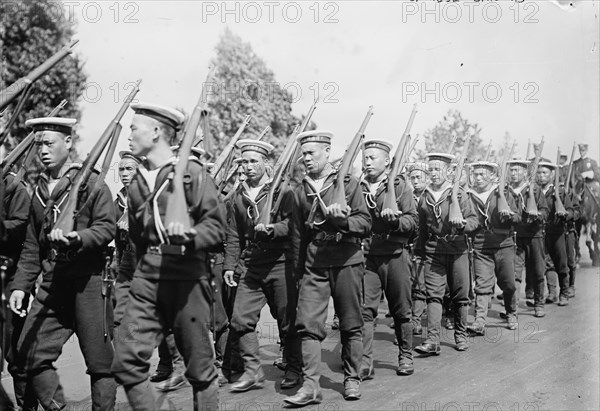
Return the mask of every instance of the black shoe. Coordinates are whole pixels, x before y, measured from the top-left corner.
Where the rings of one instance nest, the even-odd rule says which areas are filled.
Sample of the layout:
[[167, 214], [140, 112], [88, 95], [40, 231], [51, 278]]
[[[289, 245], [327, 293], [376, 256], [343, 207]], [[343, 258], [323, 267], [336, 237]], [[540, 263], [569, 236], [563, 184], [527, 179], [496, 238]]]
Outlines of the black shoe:
[[558, 297], [554, 294], [549, 294], [546, 299], [545, 302], [546, 304], [550, 304], [558, 302]]
[[371, 369], [362, 369], [360, 372], [359, 376], [361, 381], [371, 380], [374, 379], [375, 372], [373, 367], [369, 368]]
[[285, 371], [287, 366], [287, 364], [284, 360], [282, 356], [281, 356], [274, 360], [273, 365], [282, 371]]
[[298, 374], [290, 373], [285, 375], [280, 384], [281, 389], [290, 389], [295, 387], [301, 383], [301, 378]]
[[533, 307], [536, 305], [531, 301], [526, 301], [526, 305], [529, 307]]
[[230, 387], [230, 392], [235, 393], [239, 393], [248, 391], [254, 389], [263, 388], [264, 378], [257, 377], [253, 380], [242, 380], [235, 383]]
[[469, 346], [468, 342], [463, 340], [463, 341], [456, 342], [456, 350], [459, 351], [464, 351], [468, 350]]
[[167, 371], [163, 370], [159, 370], [157, 369], [149, 378], [150, 382], [156, 383], [159, 382], [167, 380], [171, 375], [172, 374], [172, 370]]
[[439, 344], [429, 343], [424, 343], [416, 347], [415, 346], [415, 351], [421, 354], [426, 355], [440, 355], [440, 351], [441, 351]]
[[361, 398], [361, 394], [359, 388], [360, 383], [358, 381], [354, 380], [349, 380], [344, 383], [344, 399], [347, 401], [353, 401], [358, 400]]
[[171, 377], [163, 381], [156, 385], [157, 391], [167, 392], [177, 390], [187, 385], [187, 381], [182, 374], [172, 374]]
[[288, 397], [284, 399], [284, 402], [291, 404], [295, 406], [301, 407], [312, 404], [317, 404], [321, 403], [323, 399], [321, 390], [310, 393], [300, 391], [293, 396]]
[[397, 375], [402, 376], [412, 375], [414, 372], [414, 364], [412, 358], [403, 358], [399, 360], [399, 364], [397, 369], [396, 372]]

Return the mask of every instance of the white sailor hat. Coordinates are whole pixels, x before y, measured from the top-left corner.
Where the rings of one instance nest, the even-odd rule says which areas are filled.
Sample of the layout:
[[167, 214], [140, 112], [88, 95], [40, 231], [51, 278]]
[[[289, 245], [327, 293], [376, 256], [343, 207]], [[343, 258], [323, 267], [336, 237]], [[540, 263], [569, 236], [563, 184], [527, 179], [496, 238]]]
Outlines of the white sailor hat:
[[299, 134], [297, 137], [297, 141], [298, 141], [300, 145], [311, 142], [318, 142], [322, 143], [331, 144], [331, 140], [334, 136], [333, 132], [325, 130], [310, 130]]
[[362, 149], [365, 150], [372, 148], [376, 148], [384, 151], [388, 153], [392, 150], [393, 144], [387, 141], [383, 140], [368, 140], [370, 141], [365, 141], [362, 145]]
[[514, 158], [512, 159], [507, 161], [507, 165], [512, 166], [510, 165], [515, 165], [520, 166], [524, 168], [528, 168], [530, 164], [530, 162], [531, 161], [518, 158]]
[[35, 132], [42, 131], [54, 131], [62, 133], [68, 135], [70, 135], [72, 131], [72, 127], [77, 123], [76, 119], [72, 118], [48, 117], [40, 117], [42, 118], [37, 118], [26, 120], [25, 125], [32, 128]]
[[420, 171], [422, 172], [429, 173], [429, 169], [428, 168], [427, 163], [423, 162], [413, 162], [415, 163], [411, 163], [407, 164], [407, 169], [409, 174], [415, 171]]
[[[199, 147], [191, 147], [191, 152], [198, 158], [200, 158], [206, 154], [206, 152], [203, 148]], [[173, 152], [177, 152], [179, 149], [179, 145], [173, 145], [175, 146], [170, 146], [171, 151]]]
[[127, 159], [131, 159], [139, 163], [142, 161], [131, 152], [132, 151], [127, 150], [123, 150], [118, 153], [121, 160]]
[[541, 158], [539, 164], [538, 162], [538, 167], [545, 167], [551, 170], [554, 170], [557, 166], [557, 165], [548, 159], [544, 158]]
[[146, 116], [154, 119], [177, 130], [180, 128], [185, 118], [185, 115], [179, 111], [169, 107], [146, 103], [138, 103], [130, 105], [136, 114]]
[[495, 173], [498, 169], [498, 165], [495, 163], [487, 161], [478, 161], [476, 162], [470, 163], [469, 166], [473, 169], [480, 168], [484, 168], [489, 170]]
[[236, 143], [236, 147], [240, 149], [242, 153], [249, 151], [253, 151], [257, 152], [266, 156], [272, 152], [274, 148], [271, 144], [259, 140], [251, 139], [241, 139]]
[[430, 153], [426, 155], [427, 160], [430, 161], [442, 161], [442, 162], [450, 164], [455, 158], [455, 156], [451, 154], [441, 153]]

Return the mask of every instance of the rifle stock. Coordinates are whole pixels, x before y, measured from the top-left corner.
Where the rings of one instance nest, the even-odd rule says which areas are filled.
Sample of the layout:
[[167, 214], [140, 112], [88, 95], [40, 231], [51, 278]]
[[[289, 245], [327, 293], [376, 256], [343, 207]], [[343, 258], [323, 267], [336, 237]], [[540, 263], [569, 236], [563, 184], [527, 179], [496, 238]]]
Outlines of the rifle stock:
[[[258, 218], [258, 223], [269, 225], [280, 207], [283, 196], [281, 195], [287, 187], [286, 175], [289, 175], [289, 170], [293, 161], [299, 145], [297, 139], [298, 134], [304, 131], [308, 125], [316, 108], [317, 100], [315, 100], [310, 108], [301, 125], [296, 127], [291, 135], [283, 151], [274, 168], [274, 173], [268, 193]], [[275, 199], [276, 193], [279, 193], [276, 200]]]
[[59, 51], [53, 55], [27, 75], [21, 78], [6, 88], [0, 91], [0, 112], [25, 90], [27, 86], [33, 83], [68, 55], [72, 52], [73, 47], [78, 43], [78, 40], [74, 40]]
[[499, 193], [498, 208], [499, 212], [504, 213], [511, 211], [506, 198], [504, 191], [506, 184], [506, 173], [507, 163], [512, 157], [516, 144], [516, 140], [514, 140], [511, 148], [509, 153], [508, 151], [508, 147], [504, 147], [506, 148], [502, 158], [501, 164], [499, 166], [499, 174], [498, 195]]
[[333, 187], [332, 202], [330, 205], [335, 204], [341, 205], [343, 210], [347, 209], [344, 180], [349, 173], [360, 148], [366, 128], [373, 113], [373, 106], [370, 106], [368, 111], [359, 129], [350, 144], [347, 148], [342, 158], [338, 169], [335, 183]]
[[382, 210], [391, 209], [393, 213], [398, 213], [399, 211], [397, 204], [395, 188], [395, 180], [405, 163], [410, 153], [407, 149], [410, 142], [410, 133], [417, 111], [417, 105], [415, 104], [413, 108], [404, 132], [396, 151], [389, 171], [387, 182], [387, 189], [384, 195]]
[[[567, 212], [561, 199], [559, 190], [560, 184], [560, 170], [559, 166], [560, 160], [560, 147], [558, 147], [557, 152], [557, 157], [556, 168], [554, 174], [554, 184], [555, 206], [555, 213], [558, 215], [566, 215]], [[566, 196], [566, 190], [565, 193]]]
[[567, 171], [567, 174], [565, 178], [565, 193], [568, 193], [570, 188], [573, 163], [573, 159], [575, 154], [577, 144], [578, 143], [574, 142], [570, 158], [569, 159], [569, 163]]
[[178, 154], [178, 158], [175, 167], [171, 181], [171, 192], [168, 198], [165, 215], [165, 227], [173, 223], [182, 223], [184, 232], [189, 233], [191, 227], [184, 187], [184, 176], [186, 172], [192, 145], [193, 145], [198, 127], [202, 119], [203, 113], [207, 109], [208, 103], [208, 88], [209, 82], [213, 77], [215, 69], [214, 66], [210, 68], [205, 81], [202, 86], [201, 95], [186, 125]]
[[[53, 227], [56, 229], [62, 229], [63, 233], [68, 233], [74, 230], [77, 213], [77, 208], [79, 192], [83, 185], [87, 183], [93, 171], [95, 165], [109, 142], [115, 135], [115, 131], [119, 129], [121, 120], [133, 99], [139, 91], [139, 85], [141, 81], [139, 79], [114, 118], [107, 127], [84, 161], [81, 168], [77, 173], [69, 190], [68, 197], [65, 205]], [[102, 183], [99, 179], [97, 183]]]
[[535, 156], [530, 175], [528, 196], [527, 200], [526, 209], [527, 214], [532, 215], [538, 215], [538, 210], [537, 205], [534, 193], [535, 182], [535, 178], [543, 149], [544, 143], [544, 137], [542, 137], [539, 147], [539, 149]]
[[460, 182], [464, 166], [468, 151], [471, 138], [473, 133], [472, 130], [469, 130], [466, 135], [465, 142], [458, 160], [454, 184], [453, 184], [451, 196], [451, 203], [449, 209], [449, 221], [460, 221], [464, 220], [462, 212], [460, 208], [460, 204], [458, 198], [458, 193], [460, 186]]

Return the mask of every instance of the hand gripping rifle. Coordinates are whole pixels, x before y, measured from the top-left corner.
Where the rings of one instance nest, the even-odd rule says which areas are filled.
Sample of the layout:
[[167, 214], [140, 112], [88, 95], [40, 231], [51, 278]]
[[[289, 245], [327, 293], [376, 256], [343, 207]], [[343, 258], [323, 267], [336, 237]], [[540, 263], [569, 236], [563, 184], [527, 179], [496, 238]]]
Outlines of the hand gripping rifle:
[[0, 111], [1, 111], [33, 83], [68, 55], [72, 52], [73, 47], [77, 44], [78, 40], [73, 40], [73, 41], [49, 58], [26, 76], [18, 80], [7, 88], [0, 91]]
[[[565, 208], [562, 200], [560, 197], [559, 186], [560, 188], [560, 169], [559, 165], [560, 161], [560, 153], [561, 155], [560, 147], [558, 147], [557, 152], [557, 158], [556, 167], [554, 173], [554, 185], [555, 207], [555, 214], [557, 218], [561, 218], [567, 216], [567, 212]], [[565, 189], [565, 196], [567, 193]]]
[[410, 142], [410, 133], [417, 111], [417, 106], [415, 103], [406, 127], [396, 151], [396, 152], [392, 161], [390, 173], [388, 174], [387, 185], [387, 189], [384, 195], [382, 210], [388, 209], [397, 214], [399, 213], [396, 196], [395, 187], [395, 182], [396, 178], [406, 163], [410, 154], [406, 148], [407, 148]]
[[107, 312], [108, 304], [111, 299], [111, 292], [115, 285], [116, 278], [113, 277], [111, 267], [114, 251], [114, 247], [107, 247], [104, 254], [105, 262], [103, 269], [101, 280], [101, 293], [103, 301], [103, 313], [102, 317], [103, 325], [103, 334], [105, 341], [108, 336]]
[[508, 151], [508, 147], [506, 147], [500, 164], [498, 174], [499, 174], [498, 191], [499, 198], [498, 201], [498, 210], [500, 214], [506, 215], [511, 213], [511, 211], [504, 192], [506, 184], [507, 163], [512, 157], [516, 144], [516, 140], [514, 140], [511, 148], [509, 153]]
[[201, 95], [186, 125], [178, 153], [177, 162], [171, 177], [170, 194], [167, 201], [165, 217], [165, 226], [167, 227], [172, 223], [179, 223], [183, 224], [184, 232], [189, 233], [191, 226], [184, 186], [184, 178], [187, 171], [188, 162], [197, 129], [208, 106], [208, 87], [215, 71], [215, 67], [210, 68], [205, 81], [202, 86]]
[[[264, 203], [261, 211], [258, 217], [257, 223], [267, 225], [271, 223], [281, 204], [284, 190], [287, 186], [284, 177], [286, 173], [290, 174], [292, 165], [295, 161], [294, 155], [298, 146], [297, 136], [306, 129], [308, 125], [316, 107], [317, 100], [315, 100], [308, 113], [300, 126], [295, 128], [294, 132], [290, 136], [286, 145], [280, 157], [274, 167], [274, 174]], [[274, 199], [277, 194], [277, 200]]]
[[459, 224], [465, 219], [460, 208], [460, 204], [458, 198], [458, 193], [462, 174], [469, 147], [470, 141], [473, 133], [470, 129], [466, 135], [465, 141], [457, 163], [456, 173], [451, 195], [451, 203], [449, 209], [449, 221], [453, 224]]
[[[135, 96], [139, 91], [139, 85], [141, 81], [139, 79], [114, 118], [107, 127], [84, 161], [82, 167], [75, 176], [69, 190], [68, 197], [65, 205], [54, 225], [53, 228], [62, 230], [65, 234], [74, 230], [75, 224], [78, 214], [77, 209], [79, 197], [79, 193], [87, 184], [95, 166], [106, 146], [111, 142], [110, 147], [113, 151], [116, 146], [116, 141], [121, 128], [120, 122], [125, 113]], [[112, 155], [106, 154], [103, 166], [103, 170], [97, 181], [98, 186], [95, 188], [99, 189], [108, 169]], [[90, 194], [88, 201], [93, 197]]]
[[336, 180], [334, 184], [331, 204], [339, 204], [344, 212], [347, 210], [348, 206], [346, 202], [345, 187], [344, 181], [348, 175], [359, 151], [363, 140], [366, 128], [373, 113], [373, 106], [370, 106], [368, 111], [360, 127], [350, 144], [347, 148], [342, 158], [339, 166], [337, 172]]
[[526, 213], [530, 216], [538, 216], [538, 210], [536, 200], [534, 193], [535, 182], [535, 178], [543, 149], [544, 143], [544, 137], [542, 137], [539, 147], [539, 149], [536, 153], [532, 166], [530, 174], [529, 186], [529, 190], [526, 205]]

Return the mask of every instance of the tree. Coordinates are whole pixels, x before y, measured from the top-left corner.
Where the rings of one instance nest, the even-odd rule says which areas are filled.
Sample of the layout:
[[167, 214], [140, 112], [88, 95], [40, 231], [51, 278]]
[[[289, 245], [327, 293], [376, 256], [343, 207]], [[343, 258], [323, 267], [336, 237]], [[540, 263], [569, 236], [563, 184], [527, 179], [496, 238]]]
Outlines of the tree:
[[263, 60], [254, 53], [250, 44], [246, 42], [226, 28], [216, 47], [216, 56], [211, 63], [216, 66], [215, 93], [209, 103], [209, 123], [211, 133], [219, 150], [223, 148], [241, 125], [247, 114], [253, 117], [242, 135], [246, 137], [258, 135], [265, 127], [270, 126], [271, 130], [262, 140], [275, 145], [275, 152], [280, 153], [295, 125], [302, 121], [290, 113], [293, 96], [276, 81], [274, 73], [268, 68]]
[[[5, 88], [33, 70], [70, 41], [74, 33], [74, 23], [67, 20], [68, 13], [64, 9], [62, 3], [49, 0], [38, 0], [30, 2], [10, 1], [0, 1], [0, 15], [2, 19], [0, 26], [0, 47], [2, 64], [0, 70], [0, 88]], [[60, 116], [79, 119], [81, 114], [78, 103], [86, 82], [86, 76], [83, 70], [83, 64], [77, 55], [73, 54], [64, 59], [38, 80], [29, 94], [10, 134], [14, 143], [22, 140], [30, 131], [24, 124], [27, 119], [45, 116], [64, 99], [68, 100], [67, 106], [61, 111]], [[5, 114], [4, 121], [11, 116], [16, 103], [12, 103]], [[74, 140], [78, 141], [78, 136], [74, 135]]]
[[[474, 135], [472, 136], [467, 156], [467, 161], [476, 161], [484, 158], [487, 150], [487, 144], [484, 144], [480, 136], [481, 130], [476, 123], [471, 123], [466, 119], [462, 117], [461, 113], [457, 110], [451, 109], [436, 126], [426, 131], [423, 135], [423, 139], [425, 143], [425, 150], [417, 150], [418, 157], [423, 158], [427, 153], [436, 152], [448, 153], [453, 145], [452, 154], [456, 155], [460, 153], [465, 142], [467, 131], [470, 129], [474, 131]], [[451, 142], [456, 139], [455, 145]]]

